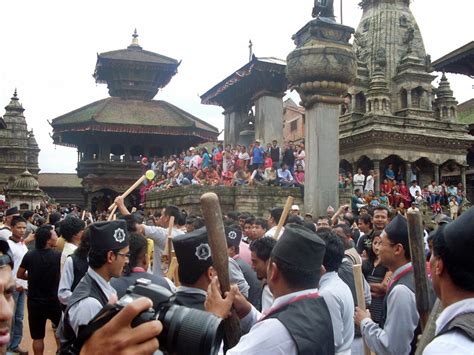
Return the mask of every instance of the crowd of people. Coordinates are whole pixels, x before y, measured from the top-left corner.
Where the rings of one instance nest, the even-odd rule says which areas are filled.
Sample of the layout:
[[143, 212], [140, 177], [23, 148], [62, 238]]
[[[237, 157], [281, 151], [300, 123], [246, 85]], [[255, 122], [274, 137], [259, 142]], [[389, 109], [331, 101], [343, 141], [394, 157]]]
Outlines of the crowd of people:
[[178, 155], [173, 155], [162, 157], [155, 156], [151, 159], [144, 157], [141, 161], [144, 172], [149, 169], [154, 171], [156, 175], [152, 182], [146, 186], [143, 190], [161, 190], [186, 185], [216, 186], [221, 185], [230, 186], [253, 185], [295, 186], [304, 187], [305, 152], [304, 143], [295, 145], [291, 142], [286, 143], [282, 149], [276, 140], [264, 147], [258, 139], [247, 147], [243, 145], [234, 145], [236, 146], [218, 144], [209, 151], [206, 147], [199, 148], [191, 147]]
[[368, 206], [374, 207], [381, 205], [385, 206], [390, 209], [396, 209], [399, 213], [404, 214], [411, 208], [419, 209], [421, 206], [426, 205], [427, 209], [431, 210], [433, 218], [447, 210], [452, 219], [456, 219], [461, 214], [461, 206], [468, 202], [466, 196], [466, 192], [462, 183], [456, 184], [443, 182], [438, 185], [434, 179], [429, 185], [421, 187], [418, 183], [416, 171], [412, 173], [410, 185], [408, 186], [401, 173], [395, 174], [393, 170], [393, 165], [389, 164], [380, 183], [379, 194], [375, 193], [375, 185], [378, 181], [379, 177], [374, 170], [370, 170], [366, 176], [359, 167], [357, 174], [344, 176], [344, 174], [340, 174], [339, 182], [340, 188], [347, 188], [353, 190], [352, 205], [352, 210], [357, 211]]
[[[229, 212], [223, 215], [231, 290], [223, 296], [220, 292], [205, 222], [201, 216], [186, 215], [176, 206], [171, 205], [147, 215], [141, 211], [130, 212], [121, 197], [115, 199], [119, 212], [116, 221], [83, 220], [80, 212], [73, 209], [65, 216], [53, 210], [41, 226], [32, 224], [32, 210], [21, 215], [16, 208], [7, 209], [0, 235], [0, 352], [27, 353], [21, 347], [25, 303], [28, 310], [28, 319], [34, 354], [43, 354], [47, 319], [51, 320], [57, 337], [59, 353], [99, 354], [105, 350], [115, 353], [152, 354], [159, 346], [157, 336], [164, 328], [158, 319], [132, 328], [132, 320], [141, 312], [153, 306], [149, 299], [139, 299], [129, 304], [104, 326], [92, 333], [90, 323], [101, 310], [124, 296], [128, 287], [145, 278], [173, 293], [175, 304], [211, 313], [224, 319], [234, 310], [241, 322], [240, 342], [230, 348], [225, 342], [222, 350], [232, 354], [363, 354], [364, 343], [376, 354], [409, 354], [415, 349], [420, 319], [417, 308], [406, 217], [381, 204], [360, 209], [344, 205], [335, 210], [329, 207], [325, 216], [302, 215], [299, 206], [293, 205], [286, 219], [282, 207], [272, 207], [267, 216], [254, 216], [247, 212]], [[474, 272], [472, 260], [474, 249], [474, 207], [454, 221], [447, 215], [438, 216], [436, 230], [425, 230], [425, 246], [428, 277], [444, 308], [436, 325], [436, 336], [423, 354], [470, 354], [474, 352]], [[359, 307], [353, 265], [361, 265], [364, 277], [363, 286], [367, 311]], [[170, 262], [169, 237], [179, 266], [176, 277], [166, 277], [166, 269]], [[278, 229], [280, 219], [285, 223]]]

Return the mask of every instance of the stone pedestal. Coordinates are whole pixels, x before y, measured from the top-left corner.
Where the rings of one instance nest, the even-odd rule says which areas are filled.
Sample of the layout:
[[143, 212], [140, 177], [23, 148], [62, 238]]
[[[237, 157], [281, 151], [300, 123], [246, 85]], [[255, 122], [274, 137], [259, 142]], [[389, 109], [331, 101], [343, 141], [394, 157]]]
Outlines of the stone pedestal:
[[226, 145], [229, 144], [233, 146], [238, 144], [241, 130], [244, 123], [248, 118], [248, 114], [245, 109], [236, 107], [232, 107], [227, 109], [224, 113], [225, 117], [224, 128], [224, 141]]
[[354, 81], [356, 74], [356, 59], [349, 41], [354, 30], [349, 27], [337, 24], [329, 19], [316, 19], [311, 21], [293, 36], [297, 48], [287, 56], [287, 75], [290, 82], [296, 89], [306, 110], [305, 137], [306, 159], [304, 209], [315, 216], [323, 215], [329, 205], [337, 207], [339, 198], [338, 181], [339, 159], [339, 118], [340, 105], [344, 102], [343, 95], [347, 94], [348, 86]]
[[271, 143], [275, 138], [279, 143], [283, 142], [283, 104], [282, 95], [274, 95], [263, 93], [254, 98], [255, 106], [255, 138], [262, 140], [262, 146], [264, 146], [268, 143]]

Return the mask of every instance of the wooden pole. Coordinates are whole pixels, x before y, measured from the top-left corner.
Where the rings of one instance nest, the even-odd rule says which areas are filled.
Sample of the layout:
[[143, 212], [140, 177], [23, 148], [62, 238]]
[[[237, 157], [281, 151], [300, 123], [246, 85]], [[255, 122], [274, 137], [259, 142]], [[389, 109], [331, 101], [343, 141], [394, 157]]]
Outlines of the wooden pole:
[[117, 205], [115, 205], [112, 210], [111, 210], [107, 220], [110, 221], [114, 220], [115, 212], [116, 214]]
[[86, 211], [84, 210], [82, 211], [81, 220], [84, 220], [85, 214]]
[[[132, 192], [141, 184], [142, 184], [146, 177], [147, 176], [143, 175], [127, 190], [121, 195], [124, 199], [125, 198]], [[110, 211], [116, 206], [115, 202], [108, 207], [109, 212]]]
[[294, 201], [294, 197], [290, 196], [289, 195], [285, 204], [284, 208], [276, 229], [273, 238], [277, 240], [279, 239], [280, 232], [286, 220], [292, 205], [293, 205]]
[[422, 355], [425, 348], [434, 338], [436, 329], [436, 321], [443, 309], [440, 299], [437, 299], [430, 314], [428, 321], [422, 334], [420, 339], [417, 344], [415, 355]]
[[415, 282], [415, 292], [417, 309], [420, 316], [420, 322], [422, 331], [424, 330], [428, 320], [430, 309], [430, 302], [428, 288], [428, 281], [426, 267], [426, 260], [424, 248], [424, 235], [421, 214], [417, 211], [409, 211], [407, 214], [409, 240], [410, 248], [411, 260], [413, 267]]
[[[201, 195], [201, 208], [207, 230], [209, 243], [211, 250], [213, 266], [217, 273], [222, 294], [223, 295], [230, 290], [230, 286], [228, 266], [229, 265], [227, 249], [227, 244], [224, 227], [222, 219], [222, 214], [218, 196], [214, 193], [209, 192]], [[237, 344], [240, 338], [240, 321], [233, 310], [232, 315], [224, 320], [225, 334], [225, 345], [227, 349], [231, 348]]]
[[169, 222], [167, 233], [167, 240], [165, 245], [165, 249], [163, 255], [168, 257], [167, 263], [169, 264], [171, 260], [172, 240], [172, 229], [173, 231], [175, 217], [173, 216], [171, 216]]
[[[362, 265], [360, 264], [355, 264], [357, 265], [353, 265], [353, 271], [356, 290], [356, 295], [357, 299], [358, 307], [364, 311], [366, 310], [365, 298], [364, 293], [363, 277], [362, 270]], [[371, 353], [369, 348], [365, 342], [365, 339], [364, 341], [364, 354], [366, 355], [370, 355]]]

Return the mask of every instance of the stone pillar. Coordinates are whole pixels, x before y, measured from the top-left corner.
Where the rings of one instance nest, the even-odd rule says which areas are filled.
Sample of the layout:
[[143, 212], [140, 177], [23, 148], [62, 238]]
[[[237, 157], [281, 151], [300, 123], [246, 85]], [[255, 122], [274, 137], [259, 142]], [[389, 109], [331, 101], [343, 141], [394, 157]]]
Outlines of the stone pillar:
[[437, 186], [438, 185], [440, 184], [440, 173], [439, 166], [438, 164], [434, 164], [434, 178], [433, 178], [435, 181]]
[[405, 167], [405, 181], [407, 186], [409, 186], [411, 183], [411, 164], [410, 162], [406, 162]]
[[408, 109], [412, 108], [412, 94], [411, 96], [412, 90], [407, 90], [407, 107]]
[[275, 138], [279, 143], [281, 145], [283, 141], [283, 99], [282, 101], [283, 94], [275, 94], [264, 92], [256, 95], [253, 99], [255, 103], [255, 139], [260, 139], [262, 142], [262, 146], [266, 146], [267, 143], [271, 143]]
[[352, 47], [348, 42], [354, 30], [349, 27], [337, 24], [331, 20], [316, 18], [303, 27], [298, 33], [293, 36], [297, 48], [287, 56], [287, 76], [290, 83], [296, 87], [306, 111], [305, 144], [306, 152], [304, 210], [316, 216], [324, 214], [329, 205], [334, 206], [339, 206], [338, 176], [339, 166], [339, 107], [344, 101], [342, 95], [346, 94], [349, 86], [355, 79], [357, 66], [355, 56]]
[[373, 160], [375, 174], [376, 176], [374, 180], [374, 184], [375, 194], [378, 195], [380, 194], [381, 174], [380, 167], [380, 160], [376, 159]]
[[463, 186], [464, 191], [466, 191], [467, 188], [466, 183], [466, 167], [463, 165], [462, 164], [460, 168], [461, 172], [461, 182]]
[[248, 119], [248, 113], [244, 108], [240, 107], [228, 107], [224, 112], [225, 118], [224, 137], [224, 141], [225, 145], [229, 144], [233, 146], [238, 144], [240, 132], [241, 132], [243, 123]]

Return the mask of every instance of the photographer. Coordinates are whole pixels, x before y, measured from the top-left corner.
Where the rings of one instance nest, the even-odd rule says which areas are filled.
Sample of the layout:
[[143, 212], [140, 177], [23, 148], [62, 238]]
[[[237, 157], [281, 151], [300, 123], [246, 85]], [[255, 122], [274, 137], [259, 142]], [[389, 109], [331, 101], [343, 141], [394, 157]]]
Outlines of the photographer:
[[89, 254], [89, 268], [86, 274], [75, 289], [69, 300], [68, 306], [65, 311], [58, 333], [61, 343], [61, 353], [67, 353], [74, 342], [80, 330], [112, 299], [116, 298], [116, 292], [109, 282], [112, 277], [120, 277], [124, 266], [128, 260], [129, 254], [129, 239], [126, 222], [122, 220], [107, 222], [98, 222], [90, 226], [90, 239], [91, 248]]

